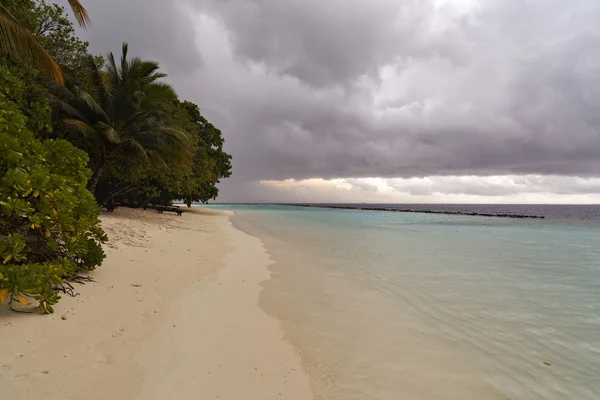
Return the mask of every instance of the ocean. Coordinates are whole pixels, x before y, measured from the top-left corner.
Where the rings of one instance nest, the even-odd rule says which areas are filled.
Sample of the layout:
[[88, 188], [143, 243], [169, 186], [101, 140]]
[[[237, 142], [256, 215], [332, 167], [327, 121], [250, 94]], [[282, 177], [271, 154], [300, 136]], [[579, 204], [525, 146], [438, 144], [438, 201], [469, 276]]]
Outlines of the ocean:
[[[450, 214], [364, 210], [360, 208], [405, 209], [408, 205], [343, 205], [350, 209], [265, 205], [216, 205], [212, 207], [237, 211], [231, 221], [240, 229], [261, 239], [274, 262], [271, 266], [271, 279], [263, 283], [260, 303], [265, 312], [280, 320], [288, 341], [299, 351], [317, 399], [457, 399], [572, 400], [600, 399], [600, 206], [503, 206], [410, 205], [416, 211], [442, 211]], [[456, 213], [515, 214], [546, 218], [503, 218], [452, 214]]]

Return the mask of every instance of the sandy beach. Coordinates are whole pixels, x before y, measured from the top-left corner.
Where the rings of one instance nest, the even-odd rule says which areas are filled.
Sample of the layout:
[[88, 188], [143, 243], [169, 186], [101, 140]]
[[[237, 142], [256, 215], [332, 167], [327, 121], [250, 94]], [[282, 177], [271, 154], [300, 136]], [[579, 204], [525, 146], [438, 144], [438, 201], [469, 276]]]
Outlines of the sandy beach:
[[291, 345], [284, 341], [279, 322], [262, 311], [258, 304], [260, 282], [269, 278], [269, 258], [259, 240], [235, 229], [224, 212], [192, 210], [181, 216], [121, 208], [102, 217], [103, 225], [111, 240], [106, 248], [107, 259], [91, 276], [95, 281], [75, 286], [78, 296], [64, 296], [51, 315], [14, 313], [4, 303], [0, 308], [0, 398], [31, 399], [198, 399], [313, 399], [308, 377], [302, 368], [300, 357]]

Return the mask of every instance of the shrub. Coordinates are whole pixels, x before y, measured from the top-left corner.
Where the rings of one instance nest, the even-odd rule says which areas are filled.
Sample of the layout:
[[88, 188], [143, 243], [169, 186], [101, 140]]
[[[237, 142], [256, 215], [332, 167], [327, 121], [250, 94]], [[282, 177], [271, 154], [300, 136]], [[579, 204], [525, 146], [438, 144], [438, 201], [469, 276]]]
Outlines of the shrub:
[[29, 305], [26, 295], [39, 301], [39, 309], [44, 313], [53, 313], [53, 306], [60, 298], [56, 290], [64, 278], [75, 277], [79, 272], [92, 270], [102, 262], [104, 255], [101, 245], [107, 239], [99, 224], [99, 209], [92, 195], [85, 187], [91, 173], [86, 167], [88, 160], [87, 155], [64, 140], [53, 140], [39, 141], [26, 127], [26, 119], [14, 103], [0, 97], [0, 303], [7, 299]]
[[48, 132], [52, 130], [51, 121], [52, 114], [50, 104], [48, 98], [48, 91], [39, 81], [39, 72], [32, 68], [4, 57], [0, 57], [0, 87], [3, 96], [17, 104], [19, 108], [27, 118], [27, 128], [36, 132], [44, 131]]

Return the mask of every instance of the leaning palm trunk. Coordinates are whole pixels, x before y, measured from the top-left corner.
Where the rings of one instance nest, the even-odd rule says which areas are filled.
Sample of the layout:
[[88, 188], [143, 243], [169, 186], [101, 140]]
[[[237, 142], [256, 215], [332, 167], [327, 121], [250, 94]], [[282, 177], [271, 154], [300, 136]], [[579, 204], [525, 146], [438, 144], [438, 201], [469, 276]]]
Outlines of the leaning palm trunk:
[[87, 189], [93, 194], [94, 194], [99, 181], [102, 175], [108, 159], [104, 156], [100, 161], [99, 165], [98, 166], [94, 172], [89, 182], [88, 181]]

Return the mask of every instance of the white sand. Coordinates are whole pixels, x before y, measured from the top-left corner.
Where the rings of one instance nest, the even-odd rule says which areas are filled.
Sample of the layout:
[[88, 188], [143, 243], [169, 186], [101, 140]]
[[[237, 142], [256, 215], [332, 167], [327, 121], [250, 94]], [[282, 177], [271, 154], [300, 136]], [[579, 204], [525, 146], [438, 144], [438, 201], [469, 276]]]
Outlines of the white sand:
[[6, 304], [0, 305], [0, 399], [211, 399], [313, 399], [308, 378], [302, 369], [299, 356], [283, 337], [278, 321], [266, 315], [258, 306], [259, 282], [269, 277], [268, 266], [270, 261], [259, 240], [233, 229], [226, 214], [206, 211], [187, 212], [181, 217], [153, 212], [118, 209], [115, 213], [103, 216], [103, 224], [112, 241], [104, 264], [92, 275], [96, 282], [76, 287], [80, 295], [74, 298], [64, 296], [53, 315], [11, 313]]

